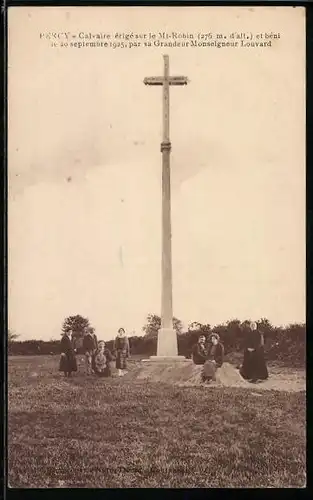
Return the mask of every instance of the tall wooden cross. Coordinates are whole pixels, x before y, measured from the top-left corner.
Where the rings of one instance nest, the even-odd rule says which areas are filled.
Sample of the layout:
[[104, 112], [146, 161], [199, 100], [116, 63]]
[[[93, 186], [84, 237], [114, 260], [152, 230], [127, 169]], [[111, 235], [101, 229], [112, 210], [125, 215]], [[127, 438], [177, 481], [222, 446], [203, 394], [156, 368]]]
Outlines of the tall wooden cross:
[[171, 236], [171, 195], [170, 172], [170, 158], [171, 144], [169, 134], [169, 85], [186, 85], [188, 82], [188, 78], [184, 76], [169, 76], [169, 57], [164, 54], [164, 76], [154, 77], [147, 77], [143, 80], [145, 85], [159, 85], [163, 86], [163, 139], [161, 144], [162, 160], [162, 286], [161, 309], [161, 328], [158, 333], [158, 337], [157, 358], [161, 357], [168, 358], [178, 358], [177, 339], [176, 333], [173, 327], [172, 283], [172, 259]]

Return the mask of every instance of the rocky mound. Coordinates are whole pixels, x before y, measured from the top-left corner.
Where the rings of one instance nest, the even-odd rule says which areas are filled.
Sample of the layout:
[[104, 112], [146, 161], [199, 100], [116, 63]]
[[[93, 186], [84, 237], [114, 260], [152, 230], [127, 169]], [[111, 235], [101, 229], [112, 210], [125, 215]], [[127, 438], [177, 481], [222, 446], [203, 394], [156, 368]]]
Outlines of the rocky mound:
[[302, 391], [306, 389], [305, 379], [304, 376], [293, 375], [289, 374], [288, 379], [273, 373], [268, 380], [257, 384], [252, 384], [244, 380], [241, 376], [238, 369], [229, 363], [225, 362], [222, 367], [217, 370], [215, 382], [203, 383], [201, 378], [202, 366], [196, 365], [191, 362], [180, 362], [168, 363], [152, 361], [142, 361], [136, 369], [132, 371], [131, 378], [138, 380], [142, 380], [165, 383], [182, 386], [225, 387], [238, 387], [256, 389], [286, 391], [291, 392], [298, 391]]
[[[176, 362], [169, 364], [162, 362], [154, 362], [146, 361], [141, 363], [141, 365], [136, 374], [134, 374], [137, 380], [149, 380], [155, 382], [171, 383], [177, 385], [204, 385], [201, 379], [202, 366], [196, 365], [191, 362]], [[232, 386], [245, 386], [250, 385], [244, 380], [243, 380], [238, 371], [230, 363], [224, 363], [222, 367], [217, 370], [215, 385]]]

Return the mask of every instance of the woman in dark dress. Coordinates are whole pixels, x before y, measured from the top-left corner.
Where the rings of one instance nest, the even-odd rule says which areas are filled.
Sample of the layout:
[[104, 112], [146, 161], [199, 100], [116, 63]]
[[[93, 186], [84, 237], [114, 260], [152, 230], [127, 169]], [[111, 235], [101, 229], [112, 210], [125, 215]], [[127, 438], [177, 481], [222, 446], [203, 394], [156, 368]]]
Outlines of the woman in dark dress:
[[95, 374], [96, 371], [95, 364], [95, 356], [98, 349], [98, 341], [97, 336], [93, 327], [89, 327], [89, 330], [93, 339], [95, 348], [92, 354], [91, 366], [92, 370]]
[[266, 380], [268, 377], [268, 372], [265, 360], [264, 351], [264, 339], [262, 333], [258, 329], [257, 323], [253, 322], [251, 324], [251, 331], [247, 335], [244, 351], [244, 357], [242, 366], [240, 370], [240, 373], [242, 377], [250, 382], [255, 383], [259, 380]]
[[205, 344], [206, 338], [202, 333], [198, 338], [198, 342], [193, 346], [192, 353], [192, 358], [194, 363], [198, 365], [204, 365], [204, 364], [207, 359], [207, 353], [208, 355], [207, 349]]
[[61, 355], [59, 367], [59, 371], [64, 372], [64, 377], [70, 377], [73, 372], [77, 372], [77, 365], [75, 353], [69, 334], [69, 332], [65, 332], [62, 337], [61, 342]]
[[130, 355], [130, 348], [128, 339], [125, 331], [123, 327], [118, 330], [118, 334], [115, 339], [113, 348], [116, 358], [116, 367], [118, 371], [118, 376], [124, 376], [127, 372], [127, 359]]
[[111, 353], [107, 347], [106, 349], [105, 342], [101, 341], [98, 344], [98, 348], [95, 355], [94, 365], [95, 367], [95, 374], [100, 377], [107, 377], [111, 376], [111, 367], [110, 363], [113, 359], [113, 357]]
[[207, 348], [207, 359], [204, 365], [203, 370], [202, 377], [203, 381], [216, 381], [216, 373], [217, 369], [221, 367], [223, 363], [224, 359], [224, 345], [220, 342], [220, 338], [218, 334], [214, 333], [210, 335]]

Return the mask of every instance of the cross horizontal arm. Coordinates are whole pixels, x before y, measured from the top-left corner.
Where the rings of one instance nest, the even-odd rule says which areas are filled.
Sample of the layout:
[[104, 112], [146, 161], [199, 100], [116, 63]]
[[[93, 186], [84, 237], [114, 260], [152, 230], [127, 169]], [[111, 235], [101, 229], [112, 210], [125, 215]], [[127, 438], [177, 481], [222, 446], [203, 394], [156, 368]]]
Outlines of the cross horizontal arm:
[[[189, 81], [187, 77], [183, 76], [171, 76], [173, 77], [169, 77], [169, 85], [186, 85]], [[148, 77], [144, 78], [144, 84], [147, 85], [163, 85], [165, 80], [164, 81], [164, 77]]]

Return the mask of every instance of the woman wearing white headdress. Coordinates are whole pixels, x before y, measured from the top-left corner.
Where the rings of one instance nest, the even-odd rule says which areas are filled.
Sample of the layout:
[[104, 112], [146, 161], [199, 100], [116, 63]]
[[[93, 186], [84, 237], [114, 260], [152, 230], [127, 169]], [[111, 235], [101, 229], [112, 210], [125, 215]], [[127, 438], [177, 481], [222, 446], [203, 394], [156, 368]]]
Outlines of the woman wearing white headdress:
[[263, 335], [260, 331], [256, 322], [250, 322], [250, 329], [247, 333], [245, 343], [243, 363], [240, 372], [242, 377], [250, 382], [254, 383], [260, 380], [266, 380], [268, 377], [268, 372], [265, 360], [264, 351], [264, 339]]

